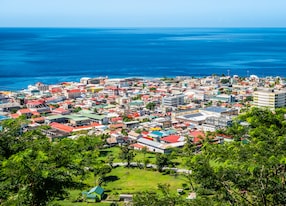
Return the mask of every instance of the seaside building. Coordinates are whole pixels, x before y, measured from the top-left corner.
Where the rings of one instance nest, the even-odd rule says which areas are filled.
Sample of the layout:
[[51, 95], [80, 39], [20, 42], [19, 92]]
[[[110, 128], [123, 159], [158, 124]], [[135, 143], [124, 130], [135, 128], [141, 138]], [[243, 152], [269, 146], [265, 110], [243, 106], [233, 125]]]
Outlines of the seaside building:
[[168, 96], [163, 98], [162, 102], [163, 106], [176, 107], [180, 105], [183, 105], [184, 103], [184, 95], [175, 95], [171, 96]]
[[259, 107], [268, 107], [272, 109], [273, 109], [286, 106], [286, 91], [276, 91], [273, 89], [269, 90], [265, 90], [255, 91], [253, 94], [253, 105]]

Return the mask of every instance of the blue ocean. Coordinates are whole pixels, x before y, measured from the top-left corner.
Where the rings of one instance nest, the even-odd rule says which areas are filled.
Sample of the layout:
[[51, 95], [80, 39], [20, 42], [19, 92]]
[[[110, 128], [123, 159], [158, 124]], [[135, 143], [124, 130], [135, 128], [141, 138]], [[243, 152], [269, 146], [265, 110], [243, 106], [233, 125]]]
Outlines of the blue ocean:
[[255, 74], [262, 77], [269, 76], [281, 76], [286, 77], [286, 28], [161, 28], [99, 28], [95, 29], [65, 28], [0, 28], [0, 90], [14, 90], [26, 88], [28, 84], [33, 84], [39, 81], [49, 84], [67, 81], [78, 81], [82, 77], [108, 76], [109, 78], [130, 77], [157, 77], [192, 76], [199, 77], [214, 74], [220, 75], [225, 74], [245, 76]]

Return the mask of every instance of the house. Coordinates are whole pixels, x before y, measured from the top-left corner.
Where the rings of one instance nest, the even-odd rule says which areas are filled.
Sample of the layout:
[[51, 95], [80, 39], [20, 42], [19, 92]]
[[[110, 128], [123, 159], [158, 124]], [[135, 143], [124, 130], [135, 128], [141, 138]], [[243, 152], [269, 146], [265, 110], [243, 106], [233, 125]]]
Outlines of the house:
[[27, 108], [31, 110], [31, 111], [35, 111], [41, 113], [50, 113], [51, 111], [50, 112], [50, 107], [46, 104], [44, 100], [30, 100], [32, 101], [28, 101], [26, 104]]
[[197, 130], [192, 131], [190, 132], [190, 136], [193, 138], [193, 142], [194, 144], [198, 144], [205, 138], [205, 134], [201, 131]]
[[51, 122], [53, 123], [50, 123], [51, 128], [58, 130], [63, 132], [70, 133], [72, 132], [74, 128], [70, 126], [62, 124], [55, 122]]
[[62, 114], [63, 115], [70, 114], [70, 111], [63, 108], [57, 108], [53, 110], [52, 109], [52, 113], [57, 114]]
[[69, 90], [65, 90], [64, 93], [65, 97], [68, 99], [75, 99], [81, 97], [81, 93], [80, 89], [67, 89]]
[[19, 104], [15, 102], [11, 103], [1, 103], [0, 106], [0, 112], [9, 112], [15, 110], [17, 110], [21, 108], [20, 104]]
[[33, 114], [31, 110], [29, 109], [21, 109], [17, 111], [17, 114], [20, 115], [26, 115], [27, 118], [31, 118]]
[[128, 138], [131, 140], [136, 140], [142, 137], [144, 137], [140, 134], [139, 134], [132, 130], [132, 132], [131, 130], [128, 134]]
[[136, 143], [131, 145], [130, 146], [135, 150], [143, 150], [141, 149], [146, 148], [148, 147], [141, 145], [143, 144]]
[[131, 129], [137, 128], [138, 127], [140, 122], [138, 121], [132, 121], [128, 122], [124, 122], [125, 127]]
[[104, 189], [102, 187], [98, 186], [97, 186], [93, 188], [88, 191], [82, 192], [82, 194], [87, 202], [94, 202], [101, 201], [103, 199], [104, 193]]
[[88, 117], [80, 116], [82, 115], [72, 114], [70, 115], [65, 115], [66, 118], [68, 118], [69, 123], [74, 126], [81, 126], [88, 125], [92, 122], [91, 121]]
[[[165, 154], [163, 153], [169, 153], [170, 151], [166, 146], [168, 145], [157, 142], [147, 139], [143, 138], [139, 138], [137, 141], [138, 143], [144, 147], [146, 147], [149, 151], [154, 152], [161, 153]], [[137, 145], [133, 145], [137, 147], [139, 146]], [[138, 149], [140, 149], [139, 147]]]

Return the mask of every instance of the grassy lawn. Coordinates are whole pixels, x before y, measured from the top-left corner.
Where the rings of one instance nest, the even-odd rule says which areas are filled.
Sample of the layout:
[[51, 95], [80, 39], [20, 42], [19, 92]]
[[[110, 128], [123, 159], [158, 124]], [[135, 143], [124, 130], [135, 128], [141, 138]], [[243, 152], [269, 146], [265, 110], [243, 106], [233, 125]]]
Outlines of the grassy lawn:
[[[156, 191], [158, 183], [165, 184], [169, 184], [172, 192], [176, 192], [177, 188], [182, 188], [182, 183], [186, 183], [184, 177], [180, 175], [175, 176], [165, 175], [156, 171], [146, 170], [134, 168], [117, 167], [113, 169], [111, 173], [106, 176], [106, 181], [102, 185], [108, 196], [106, 200], [114, 201], [119, 199], [119, 194], [133, 194], [137, 192], [144, 191]], [[56, 202], [64, 206], [70, 205], [75, 206], [81, 206], [94, 204], [97, 205], [108, 205], [111, 203], [73, 203], [72, 201], [76, 199], [81, 192], [82, 191], [76, 190], [72, 190], [70, 193], [70, 198], [66, 200]], [[94, 179], [91, 175], [91, 177], [85, 181], [90, 186], [85, 189], [87, 190], [95, 186], [94, 183]]]
[[182, 187], [182, 183], [184, 183], [184, 180], [182, 176], [176, 176], [164, 175], [156, 171], [152, 171], [134, 168], [129, 168], [117, 167], [111, 172], [107, 178], [107, 182], [102, 185], [106, 190], [110, 190], [112, 194], [121, 193], [134, 193], [142, 191], [151, 191], [156, 190], [159, 183], [164, 184], [169, 184], [171, 189], [175, 190]]

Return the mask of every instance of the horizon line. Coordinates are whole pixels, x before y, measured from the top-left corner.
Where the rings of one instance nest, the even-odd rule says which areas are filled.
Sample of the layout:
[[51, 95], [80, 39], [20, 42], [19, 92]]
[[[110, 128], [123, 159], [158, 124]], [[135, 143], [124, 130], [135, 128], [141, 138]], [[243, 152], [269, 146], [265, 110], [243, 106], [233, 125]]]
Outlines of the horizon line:
[[5, 28], [9, 29], [18, 28], [23, 28], [30, 29], [28, 28], [35, 29], [85, 29], [286, 29], [286, 26], [236, 26], [227, 27], [213, 26], [200, 26], [202, 27], [194, 26], [144, 26], [121, 26], [123, 27], [117, 26], [97, 26], [99, 27], [93, 26], [0, 26], [1, 29], [5, 29]]

